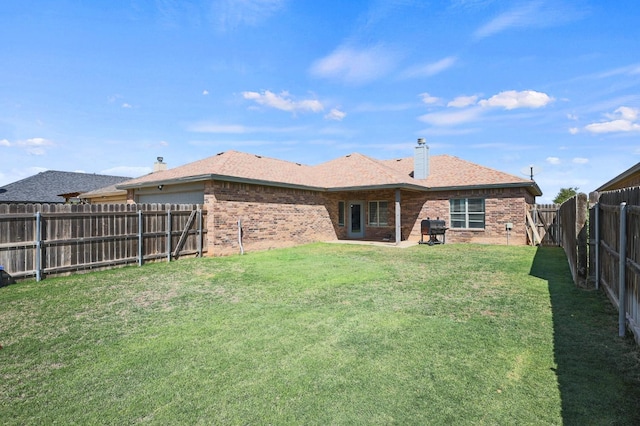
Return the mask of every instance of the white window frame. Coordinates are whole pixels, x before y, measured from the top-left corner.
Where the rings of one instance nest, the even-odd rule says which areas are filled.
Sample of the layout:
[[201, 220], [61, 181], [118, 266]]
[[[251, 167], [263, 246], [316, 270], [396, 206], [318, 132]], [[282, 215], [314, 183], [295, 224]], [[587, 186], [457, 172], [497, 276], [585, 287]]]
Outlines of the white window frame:
[[[456, 229], [484, 230], [486, 227], [486, 203], [484, 198], [458, 198], [454, 199], [450, 199], [450, 229]], [[470, 211], [470, 201], [481, 201], [481, 210]], [[454, 211], [454, 203], [459, 203], [464, 200], [463, 211]], [[463, 227], [457, 224], [463, 221]], [[481, 226], [473, 226], [473, 224], [481, 224]], [[472, 205], [477, 203], [471, 203]]]
[[[382, 200], [378, 200], [374, 201], [368, 201], [368, 212], [367, 217], [369, 226], [388, 226], [389, 210], [389, 202]], [[384, 204], [384, 209], [385, 213], [383, 222], [380, 217], [381, 208], [381, 204]], [[376, 208], [372, 208], [373, 205]]]
[[346, 214], [346, 202], [344, 201], [339, 201], [338, 204], [338, 225], [339, 227], [343, 227], [345, 226]]

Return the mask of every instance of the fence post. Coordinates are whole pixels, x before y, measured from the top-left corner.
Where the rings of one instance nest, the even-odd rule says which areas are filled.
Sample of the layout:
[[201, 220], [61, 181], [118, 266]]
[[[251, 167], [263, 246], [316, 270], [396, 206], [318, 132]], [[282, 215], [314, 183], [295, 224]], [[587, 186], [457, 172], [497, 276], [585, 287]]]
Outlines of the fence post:
[[561, 204], [556, 210], [557, 226], [556, 225], [557, 230], [558, 240], [558, 244], [560, 247], [564, 247], [563, 244], [563, 232], [562, 228], [563, 224], [561, 219], [560, 208]]
[[142, 210], [138, 210], [137, 212], [138, 218], [138, 265], [142, 267], [143, 261], [143, 219]]
[[586, 194], [581, 193], [576, 195], [576, 224], [577, 262], [577, 278], [580, 276], [586, 279], [588, 275], [588, 248], [587, 227], [588, 199]]
[[167, 261], [170, 262], [171, 260], [171, 237], [172, 233], [171, 220], [171, 213], [170, 206], [167, 212], [167, 245], [166, 243], [167, 251]]
[[626, 284], [626, 261], [627, 257], [626, 250], [626, 203], [623, 201], [620, 205], [620, 218], [619, 261], [619, 293], [618, 297], [619, 321], [619, 336], [624, 337], [626, 333]]
[[42, 279], [41, 275], [42, 267], [41, 239], [41, 212], [37, 211], [35, 214], [36, 225], [35, 246], [35, 267], [36, 281], [38, 282]]
[[600, 276], [600, 206], [598, 202], [594, 206], [594, 231], [595, 235], [594, 237], [595, 241], [595, 245], [594, 249], [595, 253], [595, 288], [599, 290]]

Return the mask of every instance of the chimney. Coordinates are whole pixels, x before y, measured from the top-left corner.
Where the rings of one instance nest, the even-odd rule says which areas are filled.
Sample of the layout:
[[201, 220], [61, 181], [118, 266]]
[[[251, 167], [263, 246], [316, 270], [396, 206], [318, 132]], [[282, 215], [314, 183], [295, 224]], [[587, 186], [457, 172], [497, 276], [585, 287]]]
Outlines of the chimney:
[[167, 170], [167, 164], [163, 162], [163, 157], [157, 157], [157, 162], [154, 163], [153, 173], [157, 172]]
[[424, 179], [428, 178], [430, 165], [429, 164], [429, 148], [426, 144], [424, 138], [418, 138], [417, 142], [418, 146], [415, 147], [414, 160], [414, 179]]

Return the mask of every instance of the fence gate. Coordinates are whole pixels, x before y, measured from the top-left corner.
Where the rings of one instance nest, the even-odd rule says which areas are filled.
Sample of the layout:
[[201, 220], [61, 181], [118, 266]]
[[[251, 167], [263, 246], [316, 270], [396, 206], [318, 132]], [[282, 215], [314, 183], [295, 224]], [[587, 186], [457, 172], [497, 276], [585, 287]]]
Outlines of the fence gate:
[[558, 212], [559, 206], [555, 204], [537, 204], [531, 205], [527, 214], [526, 227], [528, 240], [530, 245], [560, 246], [560, 226]]

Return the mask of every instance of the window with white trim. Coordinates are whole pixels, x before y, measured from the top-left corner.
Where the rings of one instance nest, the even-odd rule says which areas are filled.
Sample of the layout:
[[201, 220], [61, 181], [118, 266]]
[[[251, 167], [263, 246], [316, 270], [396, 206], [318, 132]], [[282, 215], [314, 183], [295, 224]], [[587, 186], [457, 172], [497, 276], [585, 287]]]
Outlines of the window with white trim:
[[339, 201], [338, 204], [338, 226], [344, 226], [345, 224], [345, 202], [343, 201]]
[[450, 199], [450, 227], [456, 229], [485, 229], [485, 200], [481, 198], [466, 198], [464, 199]]
[[369, 226], [383, 226], [388, 224], [388, 201], [369, 201]]

